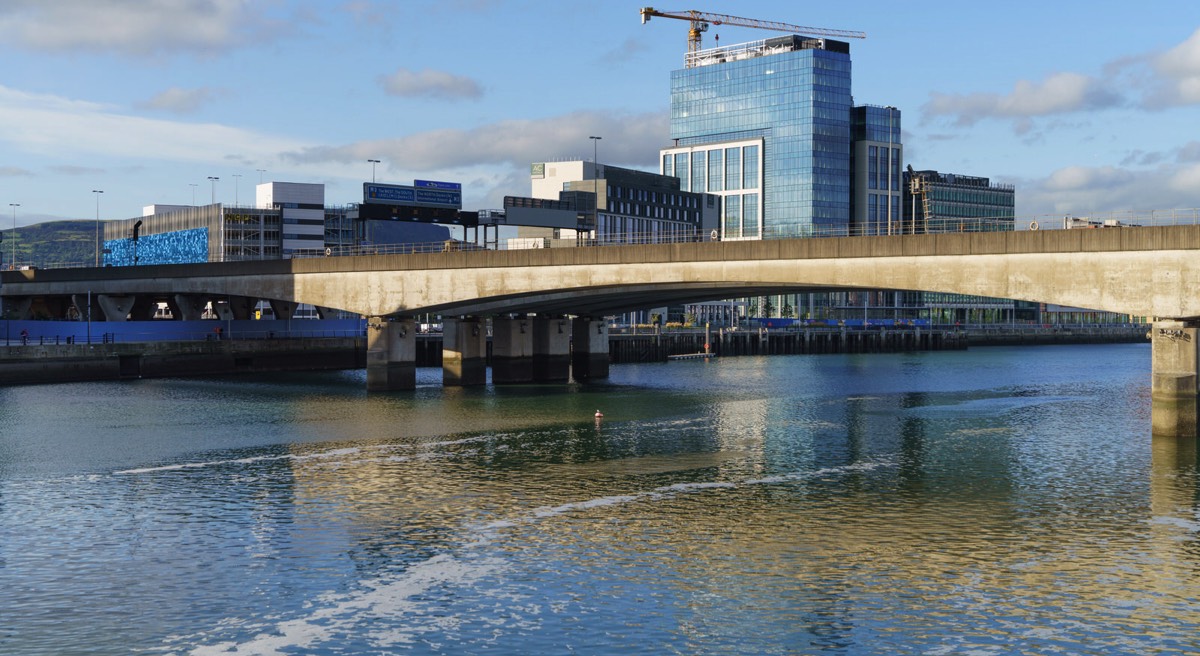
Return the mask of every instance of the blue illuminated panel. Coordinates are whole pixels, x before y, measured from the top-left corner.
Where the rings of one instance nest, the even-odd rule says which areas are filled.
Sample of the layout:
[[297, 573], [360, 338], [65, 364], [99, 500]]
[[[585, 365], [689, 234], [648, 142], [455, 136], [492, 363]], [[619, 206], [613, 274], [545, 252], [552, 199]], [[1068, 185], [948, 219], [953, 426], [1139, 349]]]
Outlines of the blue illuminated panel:
[[[198, 228], [171, 232], [140, 236], [136, 249], [137, 261], [138, 265], [202, 263], [209, 261], [208, 234], [207, 228]], [[133, 240], [129, 238], [104, 241], [104, 266], [134, 266], [135, 249]]]

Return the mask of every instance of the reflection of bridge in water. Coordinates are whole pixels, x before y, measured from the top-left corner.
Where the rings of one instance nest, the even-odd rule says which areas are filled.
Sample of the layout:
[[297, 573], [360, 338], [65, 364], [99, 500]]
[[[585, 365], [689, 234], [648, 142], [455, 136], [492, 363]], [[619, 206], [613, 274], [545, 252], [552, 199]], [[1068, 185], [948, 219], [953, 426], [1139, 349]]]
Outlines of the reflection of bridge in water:
[[1194, 428], [1197, 387], [1197, 323], [1200, 318], [1200, 225], [1114, 229], [1004, 232], [662, 244], [608, 247], [429, 253], [116, 268], [19, 271], [2, 274], [4, 306], [65, 318], [69, 307], [83, 308], [81, 315], [124, 321], [164, 298], [179, 308], [180, 318], [197, 318], [199, 309], [212, 301], [223, 318], [247, 318], [257, 299], [271, 300], [285, 314], [299, 302], [369, 316], [368, 381], [370, 389], [403, 389], [414, 385], [414, 319], [428, 312], [445, 318], [445, 379], [448, 384], [480, 384], [485, 380], [486, 317], [493, 317], [493, 378], [501, 381], [566, 380], [572, 367], [579, 380], [607, 376], [607, 327], [603, 316], [639, 308], [751, 296], [857, 289], [909, 290], [1016, 299], [1123, 313], [1153, 319], [1155, 403], [1179, 418], [1170, 425]]

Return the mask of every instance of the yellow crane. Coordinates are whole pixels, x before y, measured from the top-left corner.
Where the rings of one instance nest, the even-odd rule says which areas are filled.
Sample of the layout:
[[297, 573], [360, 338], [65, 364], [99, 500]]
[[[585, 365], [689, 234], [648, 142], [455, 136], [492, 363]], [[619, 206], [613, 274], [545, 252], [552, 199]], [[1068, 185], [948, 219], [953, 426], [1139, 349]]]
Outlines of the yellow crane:
[[845, 38], [866, 38], [866, 34], [860, 31], [838, 30], [809, 27], [771, 21], [765, 21], [693, 10], [673, 11], [659, 11], [651, 7], [643, 7], [640, 11], [643, 25], [653, 17], [671, 18], [690, 21], [688, 40], [688, 53], [692, 54], [700, 50], [702, 32], [707, 31], [709, 25], [727, 25], [772, 30], [806, 35]]

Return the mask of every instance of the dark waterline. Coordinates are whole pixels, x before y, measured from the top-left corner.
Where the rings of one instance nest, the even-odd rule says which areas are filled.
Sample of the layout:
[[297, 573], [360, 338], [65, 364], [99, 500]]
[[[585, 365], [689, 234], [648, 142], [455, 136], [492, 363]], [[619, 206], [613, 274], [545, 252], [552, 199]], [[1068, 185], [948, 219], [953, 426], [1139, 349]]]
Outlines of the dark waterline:
[[11, 654], [109, 653], [713, 653], [1137, 653], [1196, 651], [1199, 585], [1196, 444], [1149, 437], [1149, 346], [1110, 345], [879, 355], [787, 356], [615, 366], [607, 384], [443, 390], [439, 370], [421, 370], [417, 392], [366, 395], [363, 372], [0, 388], [0, 650]]

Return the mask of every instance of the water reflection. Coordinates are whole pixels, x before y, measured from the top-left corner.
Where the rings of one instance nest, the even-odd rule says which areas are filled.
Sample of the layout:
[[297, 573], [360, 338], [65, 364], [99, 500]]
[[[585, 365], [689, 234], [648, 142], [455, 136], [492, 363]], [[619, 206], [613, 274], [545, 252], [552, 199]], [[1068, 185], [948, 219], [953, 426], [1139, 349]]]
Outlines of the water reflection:
[[[1149, 440], [1143, 353], [1132, 350], [1077, 351], [1047, 348], [1035, 363], [1006, 351], [861, 357], [741, 359], [685, 366], [615, 367], [609, 384], [442, 391], [431, 384], [412, 393], [366, 396], [357, 375], [170, 382], [125, 386], [82, 386], [91, 403], [103, 406], [91, 435], [62, 437], [65, 427], [83, 425], [93, 411], [26, 393], [18, 430], [45, 440], [0, 440], [11, 462], [0, 474], [0, 615], [6, 621], [0, 652], [143, 651], [174, 653], [551, 652], [834, 653], [1145, 653], [1195, 650], [1197, 630], [1197, 451], [1195, 441]], [[1101, 352], [1107, 367], [1088, 367]]]

